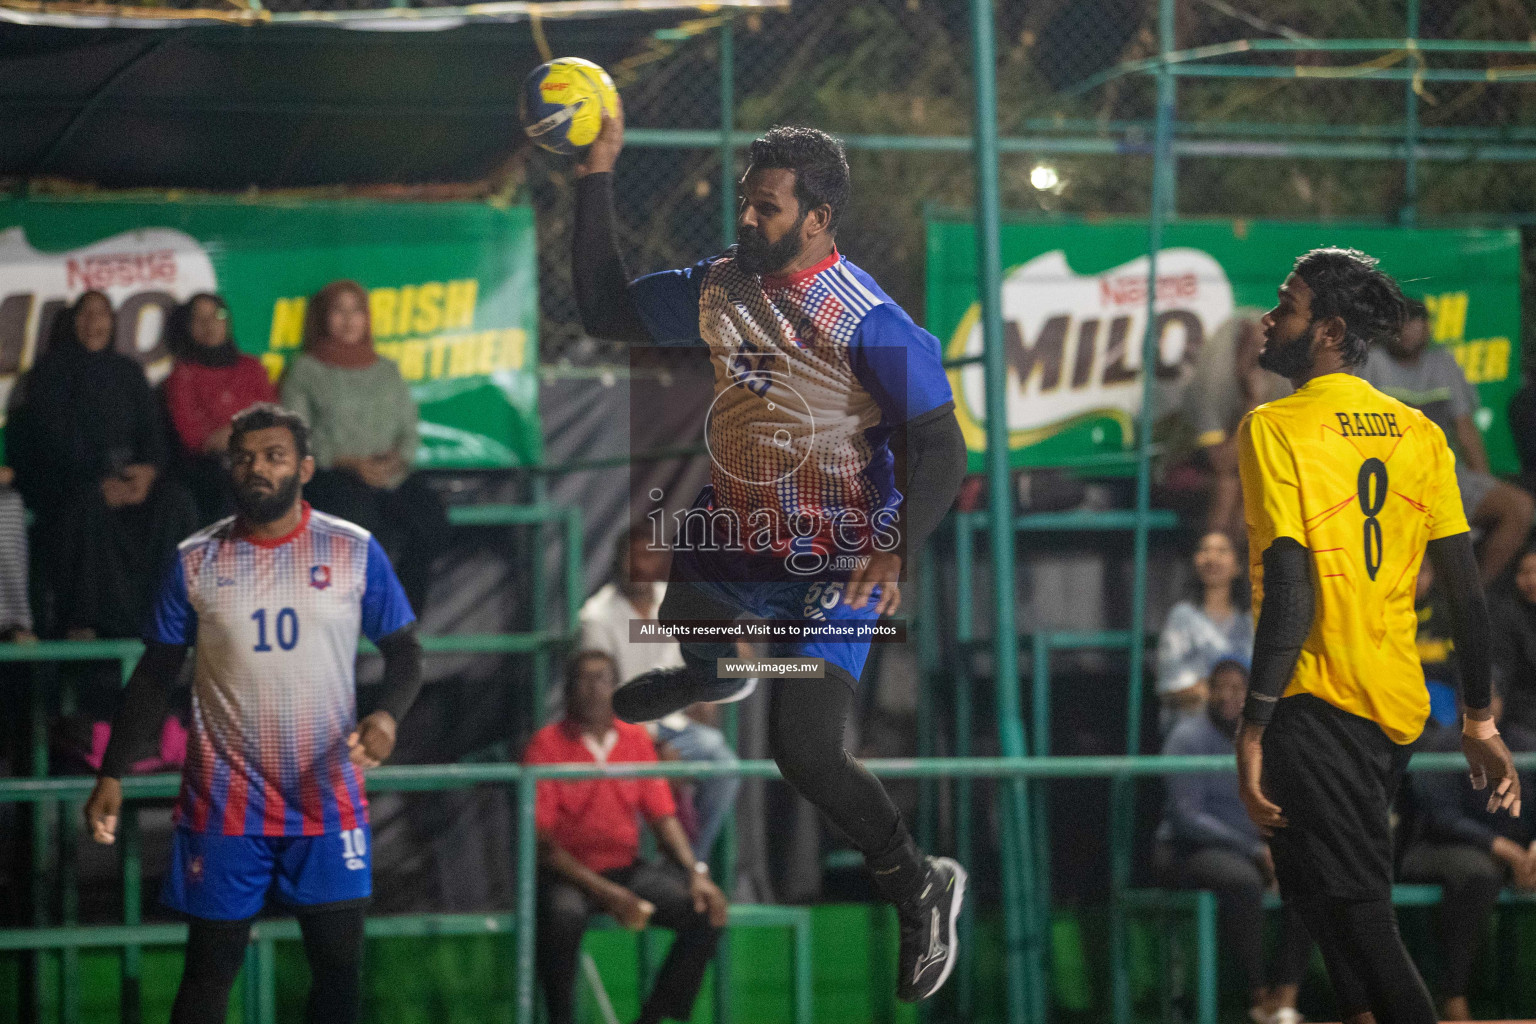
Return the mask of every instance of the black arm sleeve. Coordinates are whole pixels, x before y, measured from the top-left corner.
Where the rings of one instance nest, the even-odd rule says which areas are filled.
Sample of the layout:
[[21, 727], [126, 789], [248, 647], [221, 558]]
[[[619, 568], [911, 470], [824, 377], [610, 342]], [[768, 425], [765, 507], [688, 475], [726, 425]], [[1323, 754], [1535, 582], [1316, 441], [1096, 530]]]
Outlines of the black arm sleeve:
[[1248, 698], [1244, 710], [1244, 720], [1266, 726], [1294, 672], [1297, 660], [1311, 628], [1315, 612], [1315, 595], [1310, 573], [1308, 550], [1294, 539], [1281, 536], [1263, 552], [1263, 601], [1256, 628]]
[[649, 342], [650, 337], [628, 292], [628, 275], [618, 248], [614, 228], [613, 175], [609, 173], [592, 173], [578, 179], [576, 186], [575, 219], [572, 260], [572, 279], [579, 312], [585, 331], [594, 338], [635, 342]]
[[388, 712], [399, 723], [416, 699], [422, 684], [422, 651], [414, 622], [378, 640], [376, 644], [384, 658], [383, 691], [376, 709]]
[[1492, 634], [1488, 610], [1470, 534], [1465, 532], [1428, 542], [1426, 552], [1435, 573], [1437, 583], [1443, 588], [1449, 606], [1452, 636], [1462, 687], [1462, 699], [1465, 707], [1474, 710], [1486, 709], [1491, 704], [1491, 660]]
[[128, 682], [112, 725], [111, 733], [99, 773], [100, 777], [121, 778], [130, 763], [149, 748], [165, 717], [169, 693], [179, 674], [188, 649], [182, 645], [149, 643]]
[[966, 449], [953, 404], [949, 402], [910, 421], [891, 436], [898, 482], [905, 493], [897, 522], [909, 561], [915, 557], [954, 502], [966, 469]]

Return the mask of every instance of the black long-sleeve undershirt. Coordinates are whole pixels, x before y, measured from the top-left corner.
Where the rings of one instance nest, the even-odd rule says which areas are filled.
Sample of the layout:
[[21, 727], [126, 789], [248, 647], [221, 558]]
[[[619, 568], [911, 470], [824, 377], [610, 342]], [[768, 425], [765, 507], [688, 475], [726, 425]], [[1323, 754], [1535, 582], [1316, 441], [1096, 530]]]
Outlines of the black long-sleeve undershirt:
[[169, 694], [180, 672], [188, 651], [186, 645], [149, 642], [125, 688], [121, 703], [112, 723], [111, 733], [99, 773], [100, 777], [121, 778], [135, 758], [147, 752], [165, 716]]
[[[149, 748], [163, 721], [170, 691], [176, 682], [188, 652], [188, 646], [150, 642], [125, 688], [120, 707], [114, 717], [110, 739], [98, 774], [102, 777], [121, 778], [134, 758]], [[381, 639], [376, 644], [384, 658], [383, 691], [377, 706], [400, 722], [414, 701], [422, 685], [421, 646], [413, 623]]]
[[1263, 600], [1256, 628], [1248, 696], [1244, 711], [1245, 720], [1260, 725], [1267, 725], [1283, 692], [1291, 679], [1303, 645], [1311, 629], [1315, 612], [1315, 595], [1310, 573], [1309, 552], [1293, 538], [1277, 538], [1263, 553]]
[[1443, 588], [1449, 607], [1454, 651], [1459, 670], [1464, 708], [1480, 711], [1490, 706], [1492, 673], [1491, 664], [1492, 632], [1488, 609], [1470, 533], [1465, 532], [1428, 542], [1426, 553], [1435, 572], [1437, 585]]
[[572, 257], [572, 279], [580, 317], [587, 333], [594, 338], [643, 343], [651, 339], [628, 292], [629, 279], [616, 240], [612, 172], [588, 174], [577, 180]]
[[891, 442], [899, 485], [905, 494], [898, 515], [898, 526], [909, 561], [916, 555], [952, 505], [964, 476], [966, 465], [966, 447], [951, 401], [910, 421], [892, 435]]

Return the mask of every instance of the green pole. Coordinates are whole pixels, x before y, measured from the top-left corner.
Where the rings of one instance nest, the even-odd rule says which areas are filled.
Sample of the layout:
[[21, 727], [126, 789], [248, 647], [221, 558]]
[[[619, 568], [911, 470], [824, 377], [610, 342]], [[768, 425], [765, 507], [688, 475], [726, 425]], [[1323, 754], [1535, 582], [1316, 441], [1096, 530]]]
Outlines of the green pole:
[[728, 247], [736, 242], [736, 181], [733, 136], [735, 130], [734, 47], [734, 31], [733, 18], [727, 14], [721, 24], [719, 44], [720, 48], [719, 83], [721, 122], [719, 138], [722, 238], [724, 246]]
[[[33, 927], [42, 927], [48, 925], [47, 886], [51, 823], [54, 805], [51, 800], [34, 804], [29, 813], [31, 857], [29, 884], [29, 897]], [[52, 678], [54, 666], [34, 668], [29, 675], [29, 719], [30, 773], [35, 778], [45, 778], [48, 774], [47, 716], [45, 673]], [[23, 1020], [38, 1024], [43, 1020], [47, 1003], [45, 991], [46, 967], [51, 955], [39, 951], [29, 954]]]
[[[957, 640], [960, 655], [955, 680], [955, 757], [968, 757], [971, 753], [974, 725], [972, 679], [970, 673], [970, 643], [974, 639], [972, 607], [974, 532], [971, 513], [959, 512], [952, 517], [956, 530], [956, 604], [955, 609]], [[963, 865], [973, 864], [973, 834], [972, 785], [971, 780], [962, 778], [955, 782], [955, 846], [957, 857]], [[967, 1021], [974, 1019], [974, 958], [962, 955], [956, 1005], [958, 1020]], [[962, 909], [959, 930], [962, 950], [973, 949], [975, 910], [974, 901], [969, 901]]]
[[[121, 811], [120, 835], [121, 865], [123, 880], [123, 921], [126, 926], [138, 926], [142, 919], [141, 845], [137, 806], [126, 802]], [[128, 945], [123, 948], [121, 963], [120, 1012], [121, 1024], [141, 1024], [140, 982], [142, 965], [141, 946]]]
[[[940, 654], [936, 620], [937, 604], [934, 581], [929, 568], [935, 560], [925, 552], [916, 580], [918, 592], [916, 623], [916, 639], [919, 668], [917, 700], [917, 751], [920, 758], [934, 758], [936, 750], [934, 691], [939, 675]], [[937, 841], [937, 780], [924, 780], [919, 787], [918, 814], [918, 845], [925, 850], [934, 851]]]
[[[60, 921], [66, 927], [78, 924], [79, 895], [78, 890], [77, 837], [77, 809], [80, 805], [77, 800], [67, 799], [58, 802], [58, 879], [60, 891]], [[59, 1000], [59, 1017], [61, 1024], [76, 1024], [79, 1020], [79, 951], [77, 947], [64, 949], [60, 955]], [[77, 712], [76, 679], [72, 673], [63, 677], [60, 698], [60, 716], [71, 716]]]
[[[734, 55], [734, 19], [727, 13], [721, 23], [719, 35], [719, 74], [720, 134], [719, 144], [721, 203], [721, 236], [723, 247], [730, 247], [736, 240], [735, 203], [736, 188], [734, 151], [732, 143], [735, 122]], [[714, 965], [714, 1024], [731, 1024], [733, 1016], [731, 994], [731, 936], [728, 928], [720, 935]], [[727, 822], [717, 843], [720, 854], [714, 876], [729, 898], [734, 897], [736, 877], [736, 829], [734, 812]], [[739, 728], [738, 705], [726, 705], [722, 721], [730, 748], [736, 751]], [[708, 857], [713, 851], [699, 851], [699, 856]]]
[[[543, 520], [532, 524], [531, 549], [532, 574], [531, 589], [531, 617], [530, 630], [537, 634], [545, 631], [548, 622], [547, 607], [549, 590], [547, 574], [545, 539], [547, 534]], [[533, 655], [533, 683], [528, 697], [531, 729], [537, 730], [543, 721], [550, 678], [550, 648], [542, 644]], [[548, 483], [545, 474], [534, 472], [530, 479], [533, 503], [543, 506], [547, 501]]]
[[[1033, 780], [1028, 785], [1031, 798], [1032, 830], [1026, 838], [1034, 844], [1035, 876], [1031, 881], [1035, 887], [1037, 911], [1036, 931], [1039, 938], [1039, 954], [1042, 964], [1048, 967], [1053, 950], [1048, 940], [1053, 904], [1053, 892], [1051, 880], [1049, 786], [1042, 780]], [[1051, 663], [1052, 637], [1048, 632], [1040, 631], [1034, 635], [1032, 650], [1032, 719], [1030, 735], [1033, 755], [1042, 757], [1050, 755]]]
[[535, 815], [536, 779], [532, 773], [525, 770], [518, 782], [516, 851], [517, 919], [514, 1024], [535, 1024], [534, 974], [536, 875], [537, 844]]
[[[1158, 98], [1151, 202], [1149, 211], [1147, 317], [1142, 347], [1141, 409], [1138, 417], [1136, 511], [1126, 730], [1126, 753], [1139, 754], [1144, 680], [1144, 647], [1146, 608], [1146, 584], [1149, 538], [1152, 425], [1159, 340], [1156, 318], [1156, 274], [1165, 218], [1171, 211], [1176, 82], [1167, 59], [1175, 44], [1175, 0], [1159, 0], [1159, 34], [1160, 58], [1156, 73]], [[1113, 1016], [1116, 1024], [1127, 1024], [1131, 1015], [1126, 921], [1120, 894], [1130, 885], [1135, 786], [1130, 779], [1117, 779], [1111, 785], [1111, 932]]]
[[[1021, 755], [1025, 749], [1018, 693], [1017, 638], [1015, 634], [1014, 557], [1001, 293], [1000, 200], [994, 11], [990, 0], [972, 0], [970, 9], [973, 51], [977, 266], [984, 348], [990, 547], [994, 576], [994, 670], [1003, 753]], [[1005, 931], [1007, 935], [1007, 1020], [1012, 1024], [1035, 1020], [1032, 1001], [1039, 999], [1034, 952], [1030, 947], [1032, 865], [1018, 864], [1018, 870], [1005, 873]], [[1004, 846], [1023, 860], [1032, 860], [1025, 785], [1015, 779], [1004, 786], [1005, 828], [1011, 830], [1011, 841]]]
[[[58, 801], [60, 909], [60, 923], [66, 927], [79, 925], [78, 866], [77, 862], [78, 810], [81, 805], [75, 800]], [[59, 1016], [60, 1024], [77, 1024], [80, 1019], [80, 951], [78, 947], [66, 947], [61, 953]]]
[[[1413, 225], [1417, 219], [1418, 185], [1417, 149], [1419, 130], [1419, 99], [1415, 83], [1411, 78], [1405, 85], [1405, 128], [1404, 199], [1400, 214], [1400, 223], [1407, 227]], [[1422, 60], [1417, 43], [1420, 26], [1420, 0], [1407, 0], [1407, 18], [1406, 33], [1413, 62], [1417, 68]]]

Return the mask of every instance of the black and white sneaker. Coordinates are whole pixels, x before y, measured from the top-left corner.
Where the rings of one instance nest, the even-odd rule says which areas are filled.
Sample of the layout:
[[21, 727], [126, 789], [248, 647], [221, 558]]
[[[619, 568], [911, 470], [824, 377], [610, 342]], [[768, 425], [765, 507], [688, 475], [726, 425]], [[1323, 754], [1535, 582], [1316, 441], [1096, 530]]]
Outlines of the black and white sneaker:
[[756, 678], [736, 678], [713, 680], [702, 680], [685, 668], [653, 670], [642, 674], [617, 689], [613, 695], [613, 711], [622, 720], [630, 723], [641, 724], [658, 720], [695, 703], [728, 703], [741, 700], [752, 693], [757, 684]]
[[931, 997], [948, 979], [958, 959], [957, 921], [962, 907], [967, 876], [965, 871], [954, 859], [926, 857], [927, 873], [922, 890], [910, 906], [899, 908], [900, 934], [898, 998], [907, 1002], [917, 1002]]

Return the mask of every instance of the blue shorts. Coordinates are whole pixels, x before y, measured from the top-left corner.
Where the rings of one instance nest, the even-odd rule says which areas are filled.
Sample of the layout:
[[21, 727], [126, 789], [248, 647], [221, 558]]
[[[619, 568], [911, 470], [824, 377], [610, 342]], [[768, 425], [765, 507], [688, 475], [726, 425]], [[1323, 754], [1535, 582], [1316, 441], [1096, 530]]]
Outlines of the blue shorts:
[[277, 900], [291, 909], [361, 899], [371, 896], [371, 833], [367, 824], [358, 828], [319, 836], [279, 837], [198, 833], [179, 826], [174, 832], [171, 861], [160, 896], [163, 905], [190, 916], [210, 920], [241, 920], [258, 915], [275, 881]]
[[[853, 609], [846, 600], [847, 573], [817, 580], [793, 579], [750, 581], [743, 578], [740, 563], [726, 553], [679, 549], [674, 552], [671, 580], [682, 581], [704, 592], [708, 597], [738, 611], [762, 619], [822, 623], [852, 624], [875, 621], [881, 589], [877, 586], [863, 608]], [[829, 666], [841, 668], [857, 685], [869, 652], [870, 639], [837, 639], [815, 638], [804, 641], [775, 643], [774, 656], [823, 658]]]

